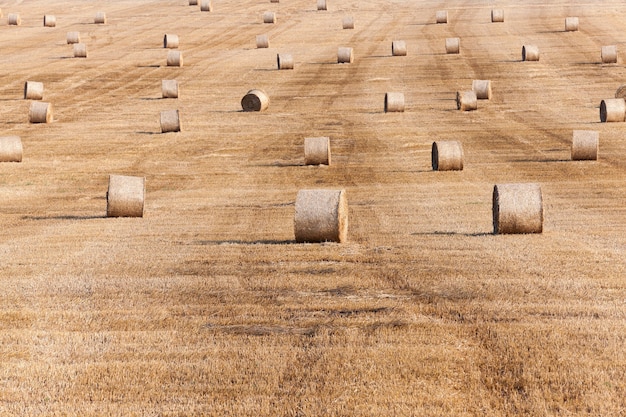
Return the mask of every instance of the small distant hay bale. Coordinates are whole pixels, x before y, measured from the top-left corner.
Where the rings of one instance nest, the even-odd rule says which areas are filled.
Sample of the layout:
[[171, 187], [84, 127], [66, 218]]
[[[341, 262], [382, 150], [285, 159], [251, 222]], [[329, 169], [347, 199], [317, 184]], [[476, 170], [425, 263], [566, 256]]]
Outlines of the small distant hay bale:
[[276, 23], [276, 16], [275, 12], [267, 11], [263, 13], [263, 23], [268, 24], [272, 24]]
[[97, 12], [94, 19], [94, 23], [97, 24], [105, 24], [107, 23], [107, 19], [106, 14], [105, 12], [100, 11], [98, 12]]
[[249, 91], [244, 96], [241, 101], [241, 105], [244, 112], [254, 112], [265, 111], [269, 106], [269, 98], [266, 93], [262, 90], [258, 89], [254, 89]]
[[577, 17], [566, 17], [565, 22], [565, 31], [578, 31], [579, 29], [579, 18]]
[[270, 3], [279, 3], [279, 0], [270, 0]]
[[601, 51], [601, 57], [602, 63], [617, 63], [618, 59], [617, 50], [617, 46], [615, 45], [612, 45], [608, 46], [602, 46]]
[[432, 145], [431, 157], [432, 167], [433, 171], [454, 171], [463, 170], [464, 160], [464, 154], [462, 144], [458, 141], [435, 141]]
[[626, 84], [622, 84], [624, 85], [619, 86], [615, 94], [615, 98], [619, 98], [626, 99]]
[[444, 10], [439, 10], [441, 11], [436, 11], [436, 23], [439, 24], [443, 24], [447, 23], [448, 19], [448, 12]]
[[200, 10], [206, 12], [211, 12], [212, 10], [212, 4], [211, 0], [202, 0], [201, 3]]
[[85, 43], [77, 43], [73, 44], [73, 56], [76, 58], [86, 58], [87, 56], [87, 47]]
[[343, 29], [354, 29], [354, 18], [351, 16], [347, 16], [342, 19], [342, 25]]
[[327, 9], [327, 1], [325, 0], [317, 0], [317, 10], [322, 11], [326, 11]]
[[304, 161], [305, 165], [331, 165], [330, 137], [308, 137], [304, 139]]
[[66, 40], [67, 44], [74, 44], [79, 43], [81, 42], [80, 33], [77, 31], [73, 31], [71, 32], [67, 32], [66, 36]]
[[198, 4], [198, 0], [189, 0], [189, 6], [197, 6]]
[[174, 49], [179, 47], [179, 39], [178, 35], [174, 34], [165, 34], [163, 40], [163, 44], [164, 48], [169, 48]]
[[294, 223], [295, 240], [300, 243], [307, 242], [337, 242], [341, 243], [347, 241], [348, 221], [348, 204], [345, 190], [307, 189], [298, 192], [296, 197]]
[[182, 51], [174, 50], [169, 50], [167, 56], [167, 66], [178, 67], [183, 67], [183, 58]]
[[599, 138], [599, 131], [575, 130], [574, 129], [571, 150], [571, 156], [572, 160], [597, 160], [598, 156]]
[[523, 45], [522, 50], [522, 61], [539, 61], [539, 48], [535, 45]]
[[294, 60], [292, 55], [290, 54], [277, 54], [277, 64], [278, 70], [281, 70], [294, 69]]
[[472, 85], [472, 89], [476, 94], [477, 99], [482, 100], [490, 100], [492, 95], [491, 80], [473, 80]]
[[44, 15], [43, 19], [43, 23], [44, 27], [55, 27], [56, 25], [56, 17], [53, 15]]
[[509, 234], [542, 233], [543, 227], [543, 211], [542, 194], [540, 185], [535, 183], [515, 183], [513, 184], [498, 184], [494, 186], [493, 193], [493, 222], [494, 234]]
[[445, 42], [446, 52], [448, 54], [459, 54], [460, 52], [460, 38], [456, 37], [458, 38], [446, 38]]
[[178, 98], [179, 96], [179, 88], [178, 81], [176, 80], [162, 80], [162, 98]]
[[404, 112], [405, 108], [405, 103], [404, 94], [400, 92], [388, 92], [385, 94], [384, 105], [384, 112]]
[[22, 162], [23, 150], [21, 139], [19, 136], [8, 136], [4, 137], [0, 137], [0, 162]]
[[402, 40], [395, 40], [397, 41], [392, 41], [392, 56], [406, 56], [407, 54], [407, 49], [406, 42]]
[[504, 10], [500, 9], [492, 9], [491, 12], [491, 22], [495, 23], [498, 22], [504, 22]]
[[144, 213], [145, 191], [145, 177], [118, 175], [109, 175], [109, 182], [106, 196], [107, 202], [107, 217], [143, 217]]
[[42, 82], [26, 81], [24, 85], [24, 99], [37, 100], [43, 100], [44, 85]]
[[456, 97], [457, 109], [463, 111], [470, 111], [477, 110], [477, 97], [475, 91], [458, 91]]
[[353, 48], [349, 47], [339, 47], [338, 49], [337, 60], [338, 63], [353, 63], [354, 57], [353, 52]]
[[37, 101], [33, 101], [30, 105], [29, 112], [29, 123], [50, 123], [53, 119], [52, 110], [52, 106], [50, 103]]
[[626, 118], [626, 101], [622, 98], [614, 98], [612, 99], [606, 99], [601, 101], [600, 108], [600, 121], [604, 123], [605, 122], [624, 122]]
[[160, 119], [161, 131], [162, 133], [177, 132], [181, 132], [181, 122], [180, 117], [179, 110], [165, 110], [160, 112]]
[[19, 14], [17, 13], [9, 13], [7, 17], [8, 21], [8, 25], [14, 25], [18, 26], [21, 25], [21, 18]]
[[262, 35], [257, 35], [256, 38], [256, 47], [259, 48], [269, 48], [270, 45], [268, 35], [264, 34]]

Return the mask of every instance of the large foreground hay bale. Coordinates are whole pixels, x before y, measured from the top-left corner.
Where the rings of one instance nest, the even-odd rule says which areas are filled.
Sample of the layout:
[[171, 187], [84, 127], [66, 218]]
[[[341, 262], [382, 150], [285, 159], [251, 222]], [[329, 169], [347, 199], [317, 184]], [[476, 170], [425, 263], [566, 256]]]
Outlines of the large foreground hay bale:
[[268, 35], [264, 34], [262, 35], [257, 35], [256, 38], [256, 47], [259, 48], [269, 48], [269, 40]]
[[392, 41], [392, 56], [406, 56], [407, 54], [407, 49], [406, 42], [402, 40], [395, 40], [397, 41]]
[[98, 11], [100, 12], [97, 12], [94, 18], [94, 23], [97, 24], [106, 24], [107, 22], [106, 13], [102, 11]]
[[476, 94], [477, 99], [482, 100], [487, 100], [491, 99], [492, 94], [491, 81], [489, 80], [473, 80], [472, 85], [472, 89]]
[[464, 154], [462, 144], [458, 141], [435, 141], [432, 145], [431, 157], [432, 167], [433, 171], [448, 171], [463, 170], [464, 160]]
[[523, 45], [522, 50], [522, 61], [539, 61], [539, 48], [535, 45]]
[[44, 15], [43, 19], [43, 23], [44, 27], [55, 27], [56, 25], [56, 17], [53, 15]]
[[52, 110], [52, 106], [50, 103], [37, 101], [33, 101], [30, 105], [29, 112], [29, 123], [50, 123], [53, 119]]
[[539, 184], [531, 183], [516, 183], [512, 184], [498, 184], [494, 186], [493, 193], [493, 222], [494, 234], [542, 233], [543, 227], [543, 213], [542, 192]]
[[354, 20], [352, 16], [347, 16], [342, 19], [342, 25], [343, 29], [354, 29]]
[[385, 94], [384, 105], [384, 112], [404, 112], [405, 108], [405, 101], [404, 94], [400, 92], [388, 92]]
[[295, 238], [297, 242], [344, 242], [347, 240], [348, 220], [348, 205], [345, 190], [307, 189], [299, 191], [296, 197], [295, 207], [294, 226]]
[[565, 22], [565, 31], [578, 31], [579, 27], [579, 18], [577, 17], [566, 17]]
[[460, 38], [456, 37], [458, 38], [446, 38], [445, 42], [446, 52], [448, 54], [459, 54], [460, 52]]
[[179, 88], [178, 81], [176, 80], [162, 80], [162, 98], [178, 98], [179, 94]]
[[117, 175], [109, 175], [109, 182], [106, 196], [107, 202], [107, 217], [143, 217], [144, 212], [145, 190], [145, 177]]
[[600, 108], [600, 121], [604, 123], [605, 122], [624, 122], [626, 118], [626, 101], [622, 98], [614, 98], [612, 99], [606, 99], [601, 101]]
[[76, 58], [86, 58], [87, 56], [87, 47], [85, 43], [77, 43], [73, 44], [73, 56]]
[[183, 67], [183, 58], [182, 51], [174, 50], [169, 50], [167, 56], [167, 66], [178, 67]]
[[163, 40], [163, 44], [164, 48], [172, 48], [174, 49], [179, 47], [179, 39], [178, 35], [174, 34], [165, 34]]
[[22, 162], [22, 157], [23, 151], [21, 139], [19, 136], [8, 136], [4, 137], [0, 137], [0, 162]]
[[180, 117], [179, 110], [165, 110], [160, 112], [160, 119], [161, 131], [162, 133], [175, 132], [181, 132], [181, 122]]
[[201, 3], [200, 10], [206, 12], [211, 12], [212, 10], [212, 4], [211, 0], [202, 0]]
[[305, 165], [331, 165], [331, 160], [330, 141], [329, 137], [307, 137], [304, 141], [304, 161]]
[[608, 46], [602, 46], [601, 51], [601, 57], [602, 63], [617, 63], [618, 59], [617, 50], [617, 46], [615, 45], [612, 45]]
[[39, 100], [43, 100], [44, 85], [42, 82], [26, 81], [24, 85], [24, 99]]
[[248, 91], [241, 101], [241, 105], [244, 112], [263, 111], [267, 109], [269, 105], [269, 98], [263, 90], [257, 89], [252, 90]]
[[349, 47], [340, 47], [338, 48], [337, 61], [339, 63], [352, 63], [354, 59], [353, 52], [353, 48]]
[[21, 18], [19, 14], [17, 13], [9, 13], [7, 17], [8, 25], [17, 25], [17, 26], [21, 25]]
[[477, 110], [477, 97], [475, 91], [458, 91], [456, 96], [456, 100], [457, 108], [462, 111], [470, 111]]
[[327, 1], [325, 0], [317, 0], [317, 10], [326, 11], [327, 9]]
[[277, 54], [277, 66], [278, 70], [281, 70], [294, 69], [294, 60], [292, 55], [290, 54]]
[[438, 10], [440, 11], [436, 11], [436, 23], [439, 24], [446, 24], [448, 20], [448, 12], [445, 10]]
[[574, 129], [571, 150], [571, 156], [572, 160], [597, 160], [599, 143], [599, 131], [575, 130]]
[[77, 31], [73, 31], [71, 32], [67, 32], [66, 36], [66, 40], [67, 44], [73, 44], [80, 43], [81, 39], [80, 37], [80, 33]]
[[502, 9], [492, 9], [491, 12], [491, 22], [504, 22], [504, 10]]
[[276, 15], [275, 13], [270, 11], [266, 11], [263, 15], [263, 23], [269, 24], [273, 24], [276, 23]]

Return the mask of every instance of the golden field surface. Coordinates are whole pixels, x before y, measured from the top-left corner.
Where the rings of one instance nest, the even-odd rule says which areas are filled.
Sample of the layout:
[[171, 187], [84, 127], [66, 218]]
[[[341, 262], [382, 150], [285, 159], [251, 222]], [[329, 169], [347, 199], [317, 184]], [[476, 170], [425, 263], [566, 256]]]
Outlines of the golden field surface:
[[[211, 13], [182, 0], [117, 0], [89, 1], [0, 1], [4, 17], [0, 19], [0, 136], [20, 135], [25, 150], [22, 163], [0, 163], [0, 416], [626, 416], [626, 123], [600, 123], [598, 107], [626, 80], [626, 5], [622, 0], [552, 1], [527, 0], [473, 1], [328, 0], [328, 11], [318, 11], [315, 0], [214, 0]], [[297, 191], [309, 188], [345, 189], [349, 206], [348, 242], [298, 245], [294, 239], [294, 202]], [[493, 235], [492, 194], [494, 183], [533, 182], [541, 184], [545, 216], [542, 235]], [[106, 196], [109, 173], [146, 177], [144, 218], [106, 218]], [[461, 140], [465, 154], [464, 171], [432, 171], [431, 144], [437, 140]], [[26, 80], [44, 82], [44, 100], [53, 106], [54, 122], [30, 125], [22, 88]], [[570, 161], [572, 130], [599, 130], [600, 148], [598, 161]], [[456, 110], [456, 92], [470, 89], [473, 79], [491, 79], [494, 97], [470, 113]], [[332, 166], [303, 166], [303, 139], [312, 136], [331, 137]], [[264, 89], [271, 99], [268, 111], [257, 113], [241, 112], [240, 99], [252, 88]], [[185, 66], [167, 68], [163, 34], [178, 34]], [[182, 132], [160, 134], [159, 112], [180, 109]], [[385, 92], [404, 92], [407, 107], [403, 113], [384, 113]], [[75, 58], [65, 35], [79, 30], [89, 57]], [[161, 99], [161, 83], [166, 78], [180, 81], [179, 99]], [[618, 45], [618, 64], [601, 64], [600, 51], [603, 45]], [[539, 62], [521, 62], [522, 44], [539, 46]], [[295, 69], [278, 71], [276, 54], [293, 54]], [[353, 64], [336, 64], [340, 46], [354, 47]], [[393, 39], [407, 41], [408, 56], [390, 56]], [[445, 38], [460, 37], [461, 54], [445, 54]], [[579, 16], [579, 31], [564, 31], [567, 16]], [[491, 8], [503, 8], [506, 21], [491, 24]], [[255, 38], [267, 33], [271, 48], [257, 50]], [[20, 13], [21, 26], [7, 26], [8, 13]], [[448, 24], [435, 24], [437, 10], [448, 10]], [[277, 23], [263, 24], [263, 12], [276, 11]], [[45, 14], [56, 15], [56, 27], [42, 27]], [[96, 12], [106, 11], [107, 24], [93, 24]], [[341, 29], [346, 15], [354, 17], [354, 30]]]

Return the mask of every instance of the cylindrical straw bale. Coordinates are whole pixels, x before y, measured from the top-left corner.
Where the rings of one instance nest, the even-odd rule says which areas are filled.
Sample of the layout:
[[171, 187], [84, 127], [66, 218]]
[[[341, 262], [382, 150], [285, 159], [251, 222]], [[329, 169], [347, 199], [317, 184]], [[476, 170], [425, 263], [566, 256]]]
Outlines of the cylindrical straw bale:
[[448, 171], [463, 170], [464, 156], [462, 145], [459, 141], [437, 141], [432, 144], [431, 160], [432, 164], [432, 169], [435, 171]]
[[448, 54], [459, 54], [460, 50], [460, 38], [446, 38], [445, 42], [446, 52]]
[[53, 15], [44, 15], [43, 22], [44, 27], [55, 27], [56, 25], [56, 17]]
[[67, 32], [66, 36], [66, 40], [67, 44], [71, 44], [80, 43], [81, 39], [80, 37], [80, 33], [77, 31], [73, 31], [71, 32]]
[[98, 12], [97, 12], [94, 19], [94, 23], [97, 24], [106, 24], [107, 22], [106, 13], [101, 11], [100, 11]]
[[270, 3], [279, 3], [279, 0], [270, 0]]
[[495, 23], [496, 22], [504, 22], [504, 10], [500, 9], [492, 9], [491, 12], [491, 21]]
[[321, 10], [323, 11], [327, 10], [327, 1], [325, 0], [317, 0], [317, 10]]
[[181, 124], [180, 115], [178, 110], [165, 110], [160, 112], [160, 119], [161, 131], [162, 133], [175, 132], [181, 132]]
[[571, 156], [572, 160], [597, 160], [598, 155], [599, 135], [599, 131], [574, 130], [573, 135], [571, 151]]
[[145, 177], [118, 175], [109, 175], [109, 182], [106, 196], [107, 200], [107, 217], [143, 217], [144, 212], [145, 190]]
[[539, 61], [539, 49], [537, 46], [533, 45], [523, 45], [522, 50], [522, 61]]
[[178, 98], [179, 94], [179, 88], [177, 80], [162, 80], [162, 98]]
[[462, 91], [464, 92], [458, 91], [456, 97], [457, 109], [464, 111], [471, 111], [477, 109], [477, 97], [475, 91]]
[[293, 56], [290, 54], [277, 54], [277, 66], [279, 70], [292, 69], [294, 69], [294, 63]]
[[266, 11], [263, 15], [263, 23], [269, 24], [273, 24], [276, 23], [276, 15], [275, 13], [270, 11]]
[[201, 11], [210, 12], [212, 11], [212, 4], [211, 0], [202, 0], [200, 9]]
[[601, 101], [600, 108], [600, 118], [601, 122], [624, 122], [626, 119], [626, 101], [622, 98], [615, 98], [611, 99], [606, 99]]
[[353, 52], [353, 48], [349, 47], [339, 47], [338, 49], [337, 62], [340, 63], [352, 63], [354, 59]]
[[307, 137], [304, 141], [304, 161], [305, 165], [331, 165], [330, 137]]
[[295, 238], [297, 242], [324, 242], [328, 241], [341, 243], [347, 241], [348, 221], [348, 204], [345, 190], [308, 189], [299, 191], [296, 197], [295, 207], [294, 226]]
[[30, 105], [29, 112], [29, 123], [47, 123], [51, 122], [53, 118], [52, 111], [52, 106], [50, 103], [37, 101], [33, 101]]
[[354, 20], [352, 16], [347, 16], [342, 19], [342, 25], [343, 29], [354, 29]]
[[406, 42], [402, 40], [395, 40], [397, 41], [392, 41], [392, 56], [406, 56], [407, 54], [407, 49]]
[[0, 137], [0, 162], [21, 162], [22, 160], [23, 151], [21, 139], [19, 136], [8, 136], [4, 137]]
[[445, 10], [441, 10], [436, 12], [436, 23], [439, 24], [443, 24], [447, 23], [448, 17], [448, 12]]
[[477, 99], [482, 99], [487, 100], [491, 99], [492, 94], [491, 81], [489, 80], [473, 80], [472, 85], [472, 89], [476, 94]]
[[626, 84], [624, 84], [617, 88], [615, 95], [615, 98], [619, 98], [626, 99]]
[[7, 17], [8, 21], [8, 25], [21, 25], [21, 18], [19, 14], [17, 13], [9, 13]]
[[179, 44], [179, 39], [178, 35], [174, 34], [165, 34], [163, 40], [163, 44], [164, 48], [178, 48]]
[[612, 45], [608, 46], [602, 46], [601, 51], [601, 57], [602, 63], [617, 63], [617, 46], [615, 45]]
[[577, 17], [567, 17], [565, 20], [565, 31], [578, 31], [579, 27], [579, 18]]
[[541, 233], [543, 229], [543, 213], [542, 192], [539, 184], [531, 183], [516, 183], [512, 184], [498, 184], [494, 186], [493, 193], [493, 222], [494, 234], [510, 234], [533, 233]]
[[24, 99], [38, 100], [42, 100], [43, 98], [44, 86], [42, 82], [26, 81], [24, 85]]
[[77, 43], [73, 44], [73, 54], [75, 58], [86, 58], [87, 56], [87, 47], [85, 43]]
[[257, 48], [269, 48], [269, 40], [268, 35], [264, 34], [265, 35], [257, 35], [256, 38], [256, 44]]
[[182, 67], [183, 67], [183, 58], [182, 51], [174, 50], [170, 50], [168, 51], [167, 60], [167, 66]]
[[384, 107], [384, 112], [404, 112], [405, 106], [404, 94], [399, 92], [388, 92], [385, 94]]
[[249, 91], [248, 91], [246, 95], [242, 98], [241, 103], [242, 108], [244, 112], [263, 111], [267, 109], [269, 105], [269, 98], [265, 92], [259, 89], [254, 89]]
[[189, 5], [192, 6], [197, 6], [198, 4], [198, 0], [189, 0]]

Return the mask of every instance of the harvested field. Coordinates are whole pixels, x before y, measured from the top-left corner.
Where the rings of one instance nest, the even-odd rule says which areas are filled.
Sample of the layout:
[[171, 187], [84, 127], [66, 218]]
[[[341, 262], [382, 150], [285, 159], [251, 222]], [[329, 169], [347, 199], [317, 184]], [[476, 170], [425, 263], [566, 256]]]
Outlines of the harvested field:
[[[0, 163], [0, 416], [512, 416], [620, 416], [626, 412], [626, 150], [624, 123], [600, 123], [598, 105], [626, 81], [625, 66], [600, 62], [603, 44], [626, 50], [626, 4], [619, 0], [498, 1], [506, 17], [502, 23], [491, 23], [493, 2], [466, 0], [408, 2], [397, 0], [335, 0], [321, 13], [313, 0], [267, 1], [219, 0], [207, 14], [185, 0], [21, 1], [0, 1], [3, 13], [19, 13], [22, 25], [10, 26], [0, 18], [0, 136], [20, 136], [23, 147], [22, 163]], [[294, 236], [294, 202], [299, 189], [346, 189], [350, 222], [347, 243], [298, 244]], [[543, 234], [493, 235], [492, 186], [503, 183], [539, 183], [543, 194]], [[106, 194], [109, 174], [145, 177], [145, 209], [143, 218], [106, 218]], [[29, 101], [22, 98], [26, 80], [41, 81], [55, 114], [52, 123], [28, 123]], [[463, 142], [463, 171], [432, 171], [431, 144], [441, 139]], [[599, 131], [598, 161], [571, 161], [572, 130]], [[456, 91], [468, 90], [475, 79], [491, 80], [493, 95], [469, 113], [456, 110]], [[304, 166], [303, 138], [329, 136], [333, 149], [331, 166]], [[272, 102], [265, 112], [241, 112], [240, 98], [252, 88], [266, 91]], [[163, 33], [179, 34], [185, 67], [166, 67]], [[184, 115], [184, 131], [160, 134], [159, 113], [175, 107]], [[385, 113], [380, 99], [389, 91], [403, 91], [407, 104], [403, 113]], [[89, 59], [75, 59], [65, 35], [76, 31], [89, 50]], [[172, 79], [185, 86], [178, 99], [161, 99], [161, 81]], [[299, 61], [293, 71], [276, 71], [276, 54], [290, 53]], [[541, 61], [521, 62], [522, 45], [537, 45]], [[355, 48], [353, 64], [337, 64], [338, 46]], [[396, 39], [405, 40], [411, 53], [393, 58], [389, 45]], [[445, 39], [459, 37], [462, 47], [459, 54], [445, 54]], [[563, 19], [578, 16], [579, 31], [565, 32]], [[272, 40], [270, 48], [256, 48], [255, 37], [264, 33]], [[348, 14], [358, 23], [353, 30], [343, 30], [341, 21]], [[279, 17], [274, 25], [262, 24], [269, 7]], [[448, 24], [435, 24], [436, 10], [448, 11]], [[45, 13], [57, 17], [54, 29], [41, 26]], [[106, 11], [106, 24], [94, 24], [96, 12]]]

